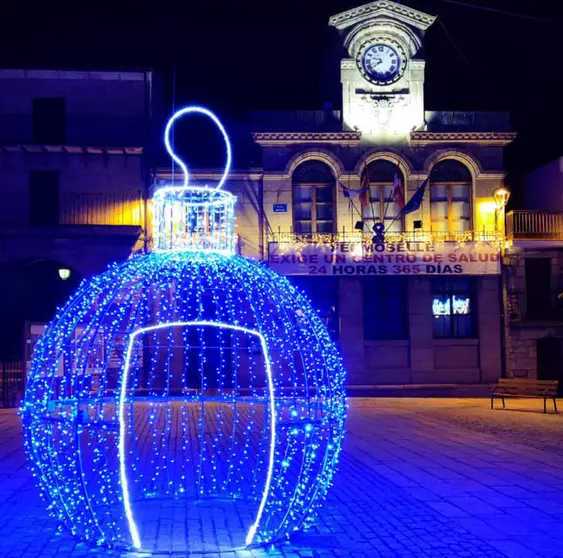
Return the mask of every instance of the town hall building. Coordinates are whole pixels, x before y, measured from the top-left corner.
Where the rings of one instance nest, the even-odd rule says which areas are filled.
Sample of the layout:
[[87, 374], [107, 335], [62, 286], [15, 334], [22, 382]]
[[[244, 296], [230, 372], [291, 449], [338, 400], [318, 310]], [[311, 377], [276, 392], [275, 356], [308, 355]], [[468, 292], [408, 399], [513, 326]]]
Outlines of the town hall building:
[[[503, 148], [514, 138], [505, 113], [425, 111], [423, 38], [435, 17], [389, 0], [378, 0], [332, 16], [328, 24], [338, 29], [341, 45], [342, 111], [259, 112], [254, 115], [252, 138], [262, 151], [262, 168], [232, 173], [229, 189], [239, 196], [238, 229], [242, 254], [262, 260], [307, 292], [341, 349], [348, 372], [348, 385], [490, 384], [503, 375], [504, 326], [501, 267], [504, 209], [494, 191], [503, 191]], [[401, 194], [407, 202], [422, 185], [423, 201], [415, 211], [403, 214]], [[194, 173], [203, 183], [214, 179], [213, 172]], [[159, 174], [156, 181], [167, 181], [169, 172]]]

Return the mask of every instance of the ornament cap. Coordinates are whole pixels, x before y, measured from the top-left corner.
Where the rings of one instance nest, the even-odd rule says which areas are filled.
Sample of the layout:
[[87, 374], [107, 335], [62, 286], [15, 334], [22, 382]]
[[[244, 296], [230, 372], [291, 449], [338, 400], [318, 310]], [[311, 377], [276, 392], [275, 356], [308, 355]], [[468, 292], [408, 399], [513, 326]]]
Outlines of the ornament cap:
[[205, 187], [184, 187], [166, 186], [157, 190], [153, 196], [153, 251], [214, 252], [230, 255], [234, 254], [236, 247], [234, 229], [234, 209], [236, 197], [229, 192]]
[[[164, 144], [173, 161], [179, 165], [183, 173], [183, 181], [181, 186], [170, 184], [157, 189], [153, 196], [153, 251], [216, 252], [228, 255], [235, 254], [234, 213], [235, 196], [221, 189], [227, 178], [231, 164], [231, 146], [226, 130], [215, 114], [203, 107], [189, 106], [181, 109], [174, 113], [166, 125], [164, 136]], [[176, 121], [182, 116], [193, 113], [208, 116], [217, 127], [225, 140], [226, 158], [225, 168], [219, 182], [215, 188], [190, 186], [188, 168], [184, 161], [177, 156], [170, 142], [170, 133]]]

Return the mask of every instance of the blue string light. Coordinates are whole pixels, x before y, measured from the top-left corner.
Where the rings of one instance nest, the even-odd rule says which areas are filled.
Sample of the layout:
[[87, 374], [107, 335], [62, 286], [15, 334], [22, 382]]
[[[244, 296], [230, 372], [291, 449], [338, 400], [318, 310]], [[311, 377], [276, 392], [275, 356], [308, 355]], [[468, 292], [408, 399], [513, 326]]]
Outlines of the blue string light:
[[35, 348], [22, 411], [25, 430], [25, 442], [31, 466], [52, 514], [68, 526], [72, 534], [90, 543], [111, 548], [151, 550], [156, 536], [147, 525], [142, 512], [152, 498], [195, 502], [206, 499], [244, 502], [253, 518], [246, 527], [245, 545], [269, 543], [310, 525], [331, 484], [341, 448], [346, 411], [343, 362], [310, 301], [281, 276], [251, 260], [234, 255], [234, 196], [216, 189], [198, 189], [188, 186], [185, 165], [185, 186], [156, 191], [158, 214], [155, 218], [155, 251], [109, 267], [105, 273], [85, 281], [53, 320]]

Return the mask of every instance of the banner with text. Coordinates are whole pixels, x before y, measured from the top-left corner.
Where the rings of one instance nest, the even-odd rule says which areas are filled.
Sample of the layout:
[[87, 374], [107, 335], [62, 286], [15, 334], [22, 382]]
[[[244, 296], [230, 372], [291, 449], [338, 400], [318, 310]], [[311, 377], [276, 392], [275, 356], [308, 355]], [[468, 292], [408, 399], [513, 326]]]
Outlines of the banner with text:
[[283, 275], [334, 275], [339, 276], [362, 275], [492, 275], [500, 273], [500, 255], [497, 243], [469, 242], [461, 244], [453, 242], [436, 243], [420, 242], [400, 242], [371, 245], [358, 242], [339, 242], [334, 244], [322, 243], [299, 244], [281, 243], [269, 243], [269, 264], [272, 269]]

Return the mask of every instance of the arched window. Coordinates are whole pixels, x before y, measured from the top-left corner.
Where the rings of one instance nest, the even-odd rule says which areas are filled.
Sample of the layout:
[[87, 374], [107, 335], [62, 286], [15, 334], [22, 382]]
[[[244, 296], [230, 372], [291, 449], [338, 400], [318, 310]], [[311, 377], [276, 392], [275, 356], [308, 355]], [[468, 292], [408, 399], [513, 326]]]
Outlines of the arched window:
[[322, 233], [335, 233], [335, 222], [334, 201], [336, 180], [330, 168], [324, 162], [313, 160], [303, 162], [296, 168], [292, 176], [293, 190], [293, 215], [294, 233], [299, 234]]
[[472, 226], [471, 192], [472, 184], [472, 177], [470, 171], [464, 164], [452, 159], [440, 161], [432, 170], [430, 176], [431, 229], [435, 232], [453, 233], [471, 230]]
[[370, 186], [370, 194], [367, 205], [362, 207], [363, 221], [369, 225], [370, 232], [374, 224], [378, 222], [384, 223], [386, 232], [401, 232], [403, 229], [403, 220], [400, 214], [400, 209], [393, 197], [394, 182], [396, 175], [403, 184], [402, 174], [398, 166], [390, 161], [381, 159], [369, 163], [367, 169]]

